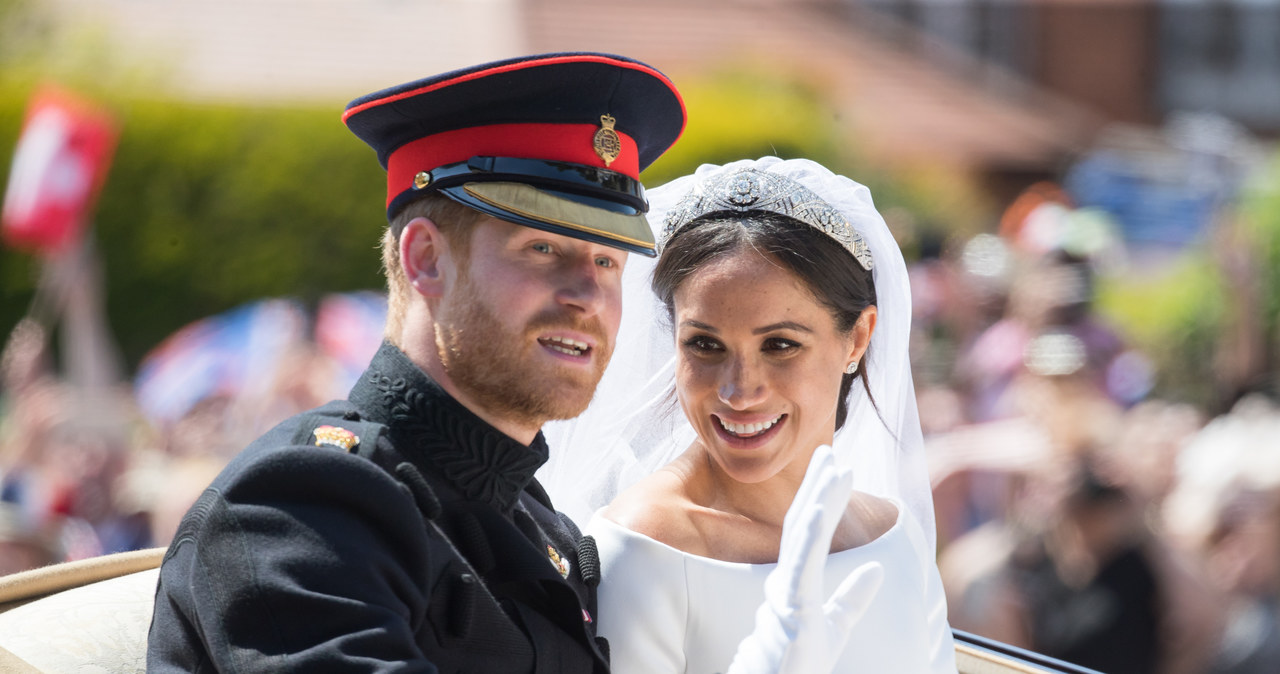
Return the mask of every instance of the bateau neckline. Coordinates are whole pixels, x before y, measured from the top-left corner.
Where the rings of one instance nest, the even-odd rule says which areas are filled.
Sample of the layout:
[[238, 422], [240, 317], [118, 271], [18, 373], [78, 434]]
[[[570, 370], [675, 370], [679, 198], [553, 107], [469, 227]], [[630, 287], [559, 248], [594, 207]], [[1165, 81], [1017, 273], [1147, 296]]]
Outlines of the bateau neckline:
[[[775, 567], [778, 562], [735, 562], [713, 558], [684, 551], [628, 528], [603, 516], [603, 506], [593, 514], [587, 529], [593, 529], [597, 522], [604, 522], [606, 527], [620, 533], [625, 536], [641, 539], [661, 548], [684, 557], [715, 565], [721, 565], [737, 568], [756, 567]], [[827, 557], [836, 559], [862, 553], [884, 544], [894, 536], [896, 532], [904, 526], [904, 507], [898, 500], [885, 497], [880, 497], [892, 504], [898, 511], [892, 526], [877, 537], [861, 545], [830, 553]]]

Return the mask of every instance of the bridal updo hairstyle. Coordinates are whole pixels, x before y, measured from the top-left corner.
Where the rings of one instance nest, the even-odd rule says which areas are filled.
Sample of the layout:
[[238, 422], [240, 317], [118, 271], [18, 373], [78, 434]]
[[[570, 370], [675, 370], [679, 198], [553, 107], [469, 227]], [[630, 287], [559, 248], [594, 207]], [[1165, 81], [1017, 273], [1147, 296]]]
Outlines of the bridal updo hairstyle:
[[[709, 214], [681, 228], [665, 243], [653, 274], [652, 289], [667, 308], [669, 319], [674, 320], [674, 294], [687, 278], [705, 265], [747, 249], [754, 249], [780, 264], [801, 279], [817, 301], [829, 309], [840, 332], [847, 333], [852, 330], [864, 309], [877, 303], [872, 272], [863, 268], [847, 250], [829, 236], [794, 218], [769, 212], [757, 211], [731, 214]], [[871, 395], [865, 374], [870, 347], [862, 355], [856, 374], [843, 374], [836, 418], [836, 429], [843, 427], [848, 411], [847, 398], [855, 378], [860, 378], [869, 399]]]

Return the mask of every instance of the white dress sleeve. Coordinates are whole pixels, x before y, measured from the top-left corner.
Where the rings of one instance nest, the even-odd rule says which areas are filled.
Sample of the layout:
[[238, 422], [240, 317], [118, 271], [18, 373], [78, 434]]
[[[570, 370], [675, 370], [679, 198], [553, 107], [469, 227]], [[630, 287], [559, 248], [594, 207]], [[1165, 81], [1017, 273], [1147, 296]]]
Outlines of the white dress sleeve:
[[599, 550], [602, 578], [608, 579], [599, 586], [597, 633], [609, 640], [611, 671], [617, 674], [672, 674], [686, 671], [686, 644], [688, 605], [687, 577], [683, 555], [605, 519], [598, 512], [590, 521], [586, 532], [594, 537]]

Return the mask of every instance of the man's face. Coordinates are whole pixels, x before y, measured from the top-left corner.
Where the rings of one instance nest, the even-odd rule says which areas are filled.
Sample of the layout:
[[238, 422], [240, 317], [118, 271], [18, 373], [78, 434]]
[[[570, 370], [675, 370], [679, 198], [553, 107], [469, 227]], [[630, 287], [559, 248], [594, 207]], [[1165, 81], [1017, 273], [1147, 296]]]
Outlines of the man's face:
[[435, 310], [437, 351], [448, 377], [461, 394], [495, 416], [527, 427], [538, 427], [548, 420], [574, 418], [588, 406], [610, 357], [621, 317], [621, 276], [627, 253], [613, 248], [488, 218], [475, 225], [466, 258], [457, 260], [457, 280]]

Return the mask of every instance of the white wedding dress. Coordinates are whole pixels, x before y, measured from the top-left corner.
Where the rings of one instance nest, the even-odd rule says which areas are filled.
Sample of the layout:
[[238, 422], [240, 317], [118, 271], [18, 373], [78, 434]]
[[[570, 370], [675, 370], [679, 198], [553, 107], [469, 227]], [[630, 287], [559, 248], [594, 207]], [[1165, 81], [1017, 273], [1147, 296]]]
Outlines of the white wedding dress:
[[[599, 634], [609, 640], [614, 674], [711, 674], [725, 671], [741, 640], [751, 632], [757, 607], [764, 599], [763, 582], [775, 564], [734, 563], [688, 554], [625, 528], [596, 514], [587, 527], [599, 549], [603, 581], [599, 588]], [[833, 554], [827, 558], [825, 581], [828, 595], [850, 572], [869, 561], [879, 561], [885, 570], [884, 581], [863, 619], [854, 629], [834, 672], [955, 674], [954, 644], [946, 618], [946, 607], [939, 575], [920, 527], [900, 507], [897, 521], [889, 531], [866, 545]]]
[[[730, 563], [683, 553], [594, 515], [619, 493], [682, 454], [697, 437], [675, 400], [675, 345], [666, 308], [648, 288], [655, 260], [632, 255], [623, 272], [623, 314], [615, 351], [589, 408], [576, 418], [543, 426], [552, 457], [537, 475], [558, 508], [580, 523], [589, 520], [588, 532], [596, 538], [601, 558], [598, 619], [599, 633], [609, 639], [613, 671], [622, 674], [724, 673], [742, 639], [752, 631], [758, 606], [764, 601], [764, 579], [777, 565]], [[848, 394], [849, 416], [832, 443], [837, 460], [853, 468], [853, 488], [895, 502], [900, 512], [895, 526], [872, 543], [829, 556], [824, 581], [829, 594], [855, 569], [874, 560], [884, 568], [883, 582], [846, 644], [835, 672], [879, 673], [956, 672], [953, 641], [946, 618], [945, 600], [934, 558], [934, 514], [908, 352], [911, 316], [909, 279], [900, 249], [864, 186], [808, 160], [770, 157], [718, 166], [704, 165], [695, 173], [649, 191], [651, 225], [659, 238], [664, 220], [686, 194], [713, 176], [746, 168], [779, 174], [804, 186], [842, 214], [861, 235], [873, 256], [878, 315], [864, 375], [876, 403], [857, 386]]]

